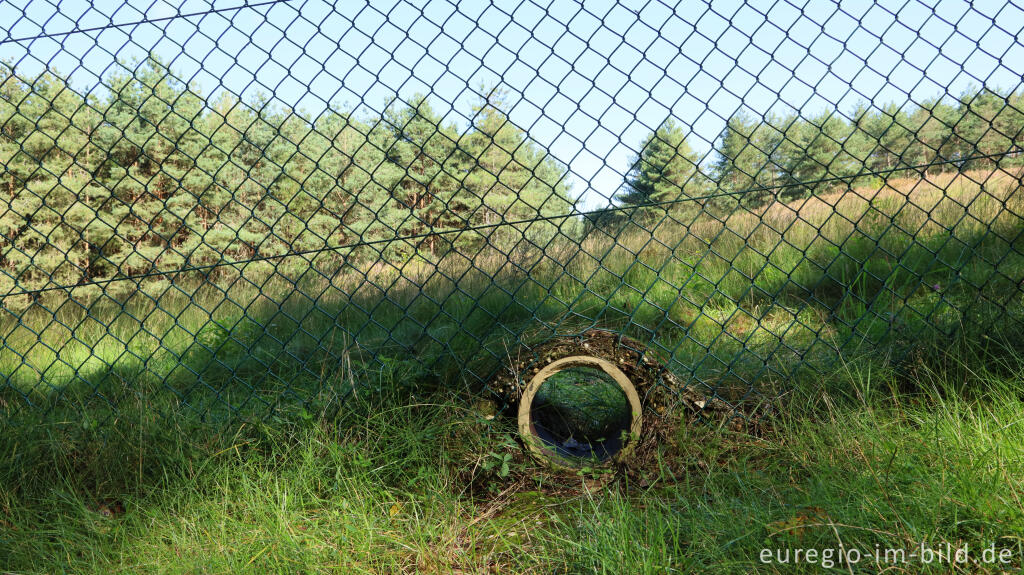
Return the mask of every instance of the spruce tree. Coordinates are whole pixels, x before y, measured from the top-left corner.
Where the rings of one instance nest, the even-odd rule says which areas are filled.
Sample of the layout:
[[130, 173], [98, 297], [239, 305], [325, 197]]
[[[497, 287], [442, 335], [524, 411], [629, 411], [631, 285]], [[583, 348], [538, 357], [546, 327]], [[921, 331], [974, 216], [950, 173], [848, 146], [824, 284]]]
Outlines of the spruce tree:
[[641, 151], [633, 161], [626, 179], [626, 190], [615, 198], [624, 206], [644, 206], [648, 204], [666, 203], [662, 206], [642, 207], [635, 217], [645, 221], [655, 218], [660, 213], [683, 210], [691, 210], [695, 207], [683, 202], [678, 204], [677, 200], [699, 195], [704, 188], [698, 164], [699, 159], [686, 140], [686, 132], [669, 117], [661, 123], [657, 129], [646, 137], [641, 146]]

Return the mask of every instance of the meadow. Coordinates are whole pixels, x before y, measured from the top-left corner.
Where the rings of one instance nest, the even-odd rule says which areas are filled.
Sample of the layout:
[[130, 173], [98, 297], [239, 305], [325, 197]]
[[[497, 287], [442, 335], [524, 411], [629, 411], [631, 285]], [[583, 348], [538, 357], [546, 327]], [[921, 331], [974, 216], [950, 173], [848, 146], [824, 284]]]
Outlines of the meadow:
[[[0, 397], [0, 568], [12, 572], [552, 572], [820, 572], [822, 565], [761, 562], [761, 549], [962, 547], [1008, 550], [1009, 566], [971, 562], [963, 571], [997, 573], [1022, 567], [1024, 406], [1020, 325], [1024, 318], [1021, 172], [996, 169], [898, 179], [760, 207], [685, 207], [655, 220], [635, 218], [541, 244], [494, 242], [471, 257], [454, 252], [437, 259], [377, 260], [363, 267], [328, 265], [310, 256], [301, 275], [276, 274], [266, 261], [240, 266], [230, 284], [149, 279], [122, 297], [49, 293], [41, 304], [3, 317], [0, 368], [10, 381]], [[513, 439], [514, 423], [480, 408], [488, 380], [519, 345], [596, 326], [619, 330], [656, 349], [688, 384], [741, 405], [755, 395], [778, 405], [770, 424], [754, 435], [703, 425], [683, 426], [660, 447], [657, 467], [608, 485], [599, 475], [557, 476], [525, 458]], [[838, 571], [949, 572], [949, 563], [887, 565], [863, 561]]]
[[[840, 572], [949, 573], [1005, 573], [1020, 569], [1023, 547], [1024, 407], [1020, 392], [1024, 356], [1002, 347], [962, 343], [921, 357], [910, 377], [898, 377], [871, 359], [849, 359], [814, 384], [800, 387], [768, 431], [755, 437], [706, 427], [685, 428], [662, 446], [659, 464], [648, 479], [603, 485], [593, 477], [555, 477], [526, 459], [511, 440], [512, 426], [471, 408], [466, 395], [440, 391], [415, 397], [392, 390], [361, 394], [345, 401], [344, 409], [218, 428], [191, 418], [158, 416], [152, 400], [127, 407], [100, 432], [66, 421], [41, 421], [30, 427], [5, 426], [0, 443], [0, 552], [6, 573], [254, 573], [277, 572], [410, 573], [750, 573], [822, 572], [822, 564], [762, 562], [762, 549], [929, 549], [970, 547], [972, 563], [877, 562], [861, 554], [857, 565], [842, 564]], [[1008, 564], [985, 564], [977, 553], [991, 546], [1011, 558]], [[508, 462], [508, 472], [488, 462]]]
[[0, 317], [0, 368], [9, 378], [7, 405], [83, 402], [101, 414], [142, 393], [169, 393], [199, 415], [266, 414], [281, 404], [310, 401], [324, 392], [323, 377], [341, 365], [352, 377], [330, 393], [344, 396], [359, 382], [403, 380], [481, 388], [520, 345], [596, 327], [618, 330], [651, 346], [693, 385], [734, 398], [756, 387], [770, 395], [784, 391], [790, 380], [829, 369], [841, 353], [869, 350], [905, 356], [914, 346], [966, 331], [977, 337], [1019, 327], [1024, 258], [1020, 233], [1024, 209], [1019, 168], [890, 181], [757, 208], [694, 209], [592, 229], [583, 237], [557, 236], [541, 246], [527, 240], [525, 231], [496, 228], [489, 248], [469, 255], [454, 250], [438, 260], [377, 258], [363, 267], [321, 264], [320, 254], [244, 264], [223, 282], [173, 282], [163, 276], [135, 281], [138, 288], [121, 296], [79, 296], [77, 289], [44, 293], [42, 304]]

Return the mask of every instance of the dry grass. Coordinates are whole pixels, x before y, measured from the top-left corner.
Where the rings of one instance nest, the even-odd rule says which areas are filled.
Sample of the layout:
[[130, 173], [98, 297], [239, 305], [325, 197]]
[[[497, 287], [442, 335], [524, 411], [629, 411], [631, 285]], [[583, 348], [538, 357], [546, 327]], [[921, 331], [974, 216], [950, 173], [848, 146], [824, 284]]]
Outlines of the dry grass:
[[[654, 343], [712, 385], [723, 374], [737, 374], [770, 363], [770, 371], [756, 376], [763, 380], [805, 362], [812, 347], [837, 351], [852, 338], [877, 344], [891, 334], [895, 316], [913, 333], [964, 322], [963, 310], [982, 292], [1004, 297], [1000, 305], [1022, 307], [1005, 299], [1024, 269], [1015, 237], [1024, 226], [1020, 171], [995, 170], [895, 180], [876, 187], [839, 191], [808, 199], [735, 210], [726, 217], [677, 213], [648, 230], [634, 223], [615, 235], [595, 230], [580, 241], [561, 236], [541, 246], [523, 240], [511, 248], [491, 245], [471, 253], [452, 252], [434, 263], [421, 258], [398, 262], [378, 259], [364, 266], [336, 269], [314, 258], [299, 278], [273, 273], [270, 262], [245, 267], [229, 285], [155, 282], [118, 301], [70, 297], [24, 314], [8, 312], [0, 361], [19, 388], [51, 393], [85, 372], [90, 383], [127, 365], [142, 366], [162, 386], [171, 378], [200, 382], [210, 369], [231, 374], [244, 367], [241, 355], [266, 357], [264, 373], [318, 373], [340, 354], [361, 350], [361, 357], [441, 360], [456, 372], [466, 361], [498, 361], [519, 334], [608, 327]], [[958, 283], [962, 291], [933, 294], [928, 288]], [[293, 376], [280, 375], [281, 386]]]
[[709, 248], [740, 240], [764, 254], [783, 241], [801, 249], [808, 249], [819, 236], [838, 243], [858, 231], [877, 235], [886, 231], [886, 224], [894, 224], [917, 239], [951, 232], [966, 236], [994, 226], [995, 230], [1008, 233], [1020, 226], [1024, 207], [1024, 193], [1020, 193], [1024, 170], [997, 170], [930, 175], [923, 179], [893, 179], [878, 186], [839, 190], [813, 197], [787, 202], [778, 201], [754, 208], [739, 208], [726, 217], [676, 216], [662, 220], [651, 231], [633, 225], [615, 238], [599, 233], [590, 235], [583, 243], [583, 251], [589, 254], [615, 252], [616, 243], [633, 253], [668, 248], [690, 255], [707, 252]]

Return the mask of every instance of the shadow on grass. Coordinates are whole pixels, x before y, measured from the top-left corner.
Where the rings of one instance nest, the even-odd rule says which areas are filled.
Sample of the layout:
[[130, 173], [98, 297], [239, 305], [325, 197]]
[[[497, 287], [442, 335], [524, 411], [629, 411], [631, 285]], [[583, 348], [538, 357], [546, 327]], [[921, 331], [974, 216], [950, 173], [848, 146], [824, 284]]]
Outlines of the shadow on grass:
[[[765, 546], [829, 548], [839, 535], [845, 544], [866, 549], [968, 542], [973, 550], [995, 543], [1020, 555], [1013, 536], [1024, 526], [1024, 510], [1014, 496], [1022, 487], [1019, 453], [1024, 431], [1019, 381], [1024, 355], [963, 340], [955, 350], [933, 348], [915, 361], [913, 393], [896, 392], [892, 370], [869, 359], [849, 358], [823, 381], [804, 381], [767, 435], [756, 437], [704, 428], [688, 429], [666, 445], [646, 488], [625, 480], [611, 489], [578, 496], [544, 494], [543, 488], [521, 487], [518, 494], [496, 476], [490, 498], [466, 498], [466, 472], [501, 450], [480, 418], [459, 407], [467, 398], [442, 395], [415, 399], [406, 391], [359, 394], [339, 414], [293, 412], [262, 422], [212, 426], [160, 395], [122, 406], [118, 416], [100, 428], [77, 425], [60, 405], [47, 416], [32, 411], [0, 435], [0, 552], [6, 569], [108, 573], [121, 571], [310, 572], [591, 572], [611, 563], [638, 573], [658, 573], [670, 569], [759, 569], [759, 550]], [[945, 572], [949, 565], [914, 565], [915, 572]], [[536, 471], [517, 463], [512, 473], [530, 477]]]
[[[820, 377], [844, 354], [877, 353], [879, 357], [904, 356], [917, 346], [934, 344], [961, 334], [973, 337], [1000, 330], [1010, 332], [1024, 325], [1024, 257], [1020, 233], [1011, 239], [987, 229], [971, 237], [911, 237], [890, 226], [874, 236], [859, 230], [840, 244], [817, 242], [784, 274], [746, 276], [734, 264], [752, 247], [745, 245], [715, 282], [697, 273], [706, 257], [717, 252], [714, 242], [693, 261], [668, 249], [657, 263], [616, 243], [608, 253], [589, 254], [577, 244], [482, 263], [457, 254], [458, 265], [435, 266], [415, 261], [374, 270], [350, 270], [328, 275], [313, 267], [300, 279], [242, 277], [225, 289], [211, 284], [177, 285], [153, 296], [141, 290], [117, 301], [106, 297], [87, 305], [68, 300], [8, 314], [1, 329], [0, 368], [7, 379], [0, 396], [8, 412], [71, 405], [90, 424], [100, 425], [126, 405], [164, 395], [172, 409], [184, 407], [207, 419], [273, 417], [278, 409], [316, 410], [325, 395], [339, 402], [358, 387], [397, 381], [427, 390], [440, 387], [483, 387], [522, 345], [539, 343], [555, 335], [574, 335], [594, 327], [616, 330], [653, 348], [686, 383], [733, 402], [784, 393], [794, 379]], [[674, 271], [692, 270], [689, 277], [672, 277]]]

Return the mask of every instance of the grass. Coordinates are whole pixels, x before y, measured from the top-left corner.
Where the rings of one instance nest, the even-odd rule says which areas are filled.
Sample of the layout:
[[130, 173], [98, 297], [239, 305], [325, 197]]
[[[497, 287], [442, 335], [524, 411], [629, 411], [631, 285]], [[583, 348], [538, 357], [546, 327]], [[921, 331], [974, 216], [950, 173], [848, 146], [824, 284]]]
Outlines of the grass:
[[[928, 549], [996, 546], [1013, 556], [1007, 571], [1020, 570], [1024, 549], [1024, 396], [1021, 392], [1024, 249], [1020, 174], [998, 170], [888, 182], [882, 186], [722, 215], [676, 216], [649, 230], [630, 224], [614, 237], [595, 231], [581, 241], [447, 258], [337, 268], [314, 259], [302, 278], [270, 274], [262, 264], [248, 266], [214, 284], [148, 283], [127, 295], [99, 300], [54, 293], [26, 311], [6, 305], [0, 325], [0, 371], [6, 376], [0, 406], [0, 572], [198, 572], [507, 573], [821, 572], [822, 564], [762, 563], [761, 549]], [[692, 386], [713, 388], [726, 397], [787, 391], [772, 424], [755, 436], [704, 427], [686, 427], [659, 448], [658, 466], [601, 489], [601, 476], [557, 477], [529, 462], [512, 440], [513, 424], [477, 409], [481, 385], [518, 343], [595, 326], [616, 328], [661, 350]], [[834, 572], [949, 573], [950, 563], [866, 564], [832, 566]], [[962, 571], [999, 573], [1001, 566], [976, 562]]]
[[[359, 394], [336, 413], [215, 427], [197, 422], [195, 416], [158, 417], [145, 404], [127, 411], [99, 431], [41, 418], [37, 425], [4, 428], [0, 443], [0, 554], [5, 571], [22, 573], [253, 573], [276, 572], [415, 573], [512, 573], [821, 572], [820, 564], [763, 564], [762, 549], [883, 549], [956, 548], [1009, 550], [1010, 565], [963, 565], [964, 572], [991, 573], [1020, 570], [1024, 549], [1024, 397], [1021, 393], [1024, 356], [966, 341], [958, 347], [918, 359], [912, 375], [898, 376], [873, 359], [845, 360], [822, 384], [798, 387], [772, 429], [757, 437], [698, 427], [685, 428], [661, 447], [658, 468], [642, 479], [629, 479], [600, 489], [586, 476], [558, 479], [527, 461], [506, 440], [511, 425], [468, 408], [470, 398], [441, 392], [419, 398], [395, 391]], [[947, 573], [951, 565], [913, 560], [881, 567], [864, 560], [854, 572]], [[485, 462], [512, 453], [507, 475]]]
[[998, 169], [907, 180], [753, 209], [739, 208], [726, 216], [677, 214], [655, 225], [628, 224], [613, 235], [596, 230], [580, 241], [563, 238], [543, 247], [489, 248], [469, 256], [453, 252], [438, 262], [376, 260], [362, 267], [327, 265], [313, 257], [300, 278], [270, 273], [272, 263], [259, 262], [226, 271], [217, 283], [151, 281], [126, 295], [94, 298], [54, 292], [26, 311], [7, 305], [0, 319], [0, 368], [10, 382], [0, 393], [11, 405], [80, 401], [93, 413], [129, 400], [133, 388], [165, 389], [199, 413], [218, 419], [229, 414], [263, 415], [279, 405], [282, 397], [306, 399], [318, 389], [324, 374], [346, 364], [356, 378], [485, 383], [518, 344], [598, 326], [619, 330], [647, 343], [671, 358], [670, 368], [687, 373], [694, 384], [739, 397], [748, 393], [754, 380], [762, 390], [780, 390], [799, 370], [827, 370], [841, 353], [854, 353], [866, 346], [882, 349], [940, 340], [965, 328], [1007, 325], [1014, 329], [1024, 320], [1024, 301], [1018, 286], [1024, 278], [1023, 198], [1020, 173]]

